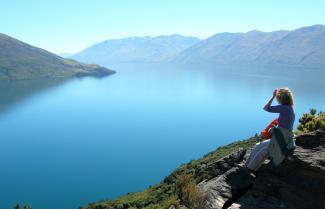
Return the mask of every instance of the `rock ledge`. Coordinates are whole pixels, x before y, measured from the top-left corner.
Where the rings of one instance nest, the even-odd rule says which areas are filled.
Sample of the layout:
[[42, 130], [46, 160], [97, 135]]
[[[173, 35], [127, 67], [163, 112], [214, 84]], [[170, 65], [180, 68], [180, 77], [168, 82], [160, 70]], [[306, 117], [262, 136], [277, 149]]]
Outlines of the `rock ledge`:
[[209, 209], [222, 209], [226, 208], [233, 209], [307, 209], [325, 209], [325, 130], [318, 130], [318, 131], [297, 137], [296, 141], [297, 147], [292, 158], [283, 162], [279, 167], [275, 168], [267, 162], [261, 167], [255, 180], [242, 165], [247, 155], [246, 150], [240, 150], [220, 160], [217, 164], [222, 165], [227, 164], [229, 161], [237, 163], [233, 166], [223, 166], [224, 169], [219, 169], [214, 178], [200, 183], [198, 187], [205, 195], [206, 199], [204, 208]]

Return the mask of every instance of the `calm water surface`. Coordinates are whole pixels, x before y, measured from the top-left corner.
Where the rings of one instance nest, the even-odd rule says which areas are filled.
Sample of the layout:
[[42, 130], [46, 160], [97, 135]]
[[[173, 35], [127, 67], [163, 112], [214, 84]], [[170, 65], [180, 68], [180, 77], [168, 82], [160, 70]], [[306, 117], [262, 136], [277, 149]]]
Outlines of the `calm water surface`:
[[103, 79], [86, 78], [67, 81], [40, 80], [9, 83], [5, 82], [0, 83], [0, 169], [0, 209], [12, 208], [15, 203], [29, 203], [36, 209], [75, 209], [90, 202], [109, 198], [113, 198], [131, 191], [138, 191], [157, 183], [179, 165], [213, 150], [219, 146], [241, 139], [247, 138], [258, 132], [275, 116], [261, 110], [271, 95], [274, 88], [280, 86], [289, 86], [296, 95], [296, 113], [298, 117], [312, 106], [325, 111], [325, 85], [322, 81], [325, 73], [318, 70], [299, 69], [299, 73], [290, 69], [261, 69], [221, 68], [206, 69], [196, 66], [181, 67], [171, 66], [159, 66], [121, 65], [115, 67], [119, 73]]

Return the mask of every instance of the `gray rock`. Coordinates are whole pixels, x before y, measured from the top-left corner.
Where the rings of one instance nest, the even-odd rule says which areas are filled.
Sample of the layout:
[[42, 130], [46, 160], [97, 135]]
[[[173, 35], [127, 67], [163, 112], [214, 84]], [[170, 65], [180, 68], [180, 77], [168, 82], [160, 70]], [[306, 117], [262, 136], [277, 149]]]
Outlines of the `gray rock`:
[[[246, 169], [236, 164], [244, 162], [246, 150], [241, 150], [232, 154], [209, 166], [210, 172], [214, 172], [215, 176], [214, 178], [201, 182], [198, 186], [201, 192], [205, 193], [206, 199], [204, 208], [209, 209], [222, 209], [220, 208], [238, 209], [325, 209], [325, 204], [325, 130], [318, 130], [316, 132], [299, 136], [296, 140], [297, 147], [293, 155], [290, 160], [285, 160], [281, 166], [275, 168], [270, 163], [266, 162], [260, 169], [255, 180]], [[214, 170], [210, 167], [216, 166]]]
[[206, 170], [210, 177], [210, 179], [221, 175], [223, 174], [243, 161], [246, 151], [246, 149], [239, 149], [239, 150], [219, 160], [215, 161], [213, 161], [207, 164]]
[[247, 169], [240, 167], [234, 167], [229, 170], [220, 176], [205, 182], [200, 183], [199, 186], [200, 190], [206, 195], [206, 203], [205, 208], [211, 209], [213, 208], [217, 209], [222, 208], [230, 201], [243, 191], [249, 187], [253, 182], [253, 178], [250, 174]]
[[175, 205], [172, 205], [168, 208], [171, 209], [176, 209]]
[[279, 208], [292, 209], [324, 209], [325, 207], [325, 152], [325, 131], [319, 130], [313, 133], [304, 135], [297, 137], [297, 147], [291, 161], [285, 161], [279, 168], [274, 168], [268, 164], [263, 165], [258, 174], [258, 176], [252, 185], [252, 187], [236, 201], [230, 208], [236, 208], [239, 204], [241, 209], [275, 209]]

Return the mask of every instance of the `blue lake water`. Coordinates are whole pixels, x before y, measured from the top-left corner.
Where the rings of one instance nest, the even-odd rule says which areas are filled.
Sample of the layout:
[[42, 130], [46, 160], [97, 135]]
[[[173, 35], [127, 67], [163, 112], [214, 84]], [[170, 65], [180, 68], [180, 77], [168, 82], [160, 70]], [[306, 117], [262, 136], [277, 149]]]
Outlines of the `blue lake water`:
[[280, 86], [289, 86], [295, 95], [297, 119], [312, 106], [325, 111], [324, 71], [312, 69], [262, 69], [190, 66], [134, 65], [119, 65], [113, 66], [119, 73], [102, 79], [86, 78], [63, 81], [42, 80], [34, 81], [6, 82], [0, 83], [0, 170], [0, 209], [12, 208], [15, 203], [30, 203], [34, 209], [74, 209], [91, 202], [116, 197], [131, 191], [139, 191], [159, 182], [180, 164], [199, 157], [216, 148], [239, 139], [245, 139], [260, 131], [275, 115], [264, 112], [262, 108], [272, 94], [273, 89]]

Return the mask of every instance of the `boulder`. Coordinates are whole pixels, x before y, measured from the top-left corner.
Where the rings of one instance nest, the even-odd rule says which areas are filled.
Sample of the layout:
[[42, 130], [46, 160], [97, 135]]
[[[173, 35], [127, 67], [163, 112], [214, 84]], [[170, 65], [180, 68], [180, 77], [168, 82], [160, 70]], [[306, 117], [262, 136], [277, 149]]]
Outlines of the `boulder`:
[[[279, 167], [273, 167], [270, 163], [266, 162], [258, 172], [255, 180], [244, 167], [237, 165], [221, 173], [216, 172], [216, 176], [209, 180], [201, 182], [198, 186], [206, 196], [204, 208], [211, 209], [227, 208], [234, 209], [301, 209], [325, 209], [325, 130], [319, 130], [315, 132], [301, 135], [296, 138], [296, 142], [297, 146], [292, 157], [285, 160]], [[223, 158], [219, 164], [223, 164]], [[242, 161], [246, 158], [241, 157]], [[238, 161], [238, 164], [243, 163]]]
[[253, 183], [253, 176], [251, 176], [247, 169], [240, 167], [233, 167], [223, 174], [217, 177], [206, 182], [199, 183], [199, 190], [205, 194], [206, 201], [205, 208], [210, 209], [221, 209], [243, 192]]
[[239, 149], [238, 151], [234, 152], [227, 156], [226, 156], [219, 160], [209, 162], [205, 170], [208, 174], [207, 176], [210, 177], [205, 180], [209, 180], [223, 174], [229, 170], [233, 168], [242, 162], [246, 153], [247, 150], [245, 149]]

